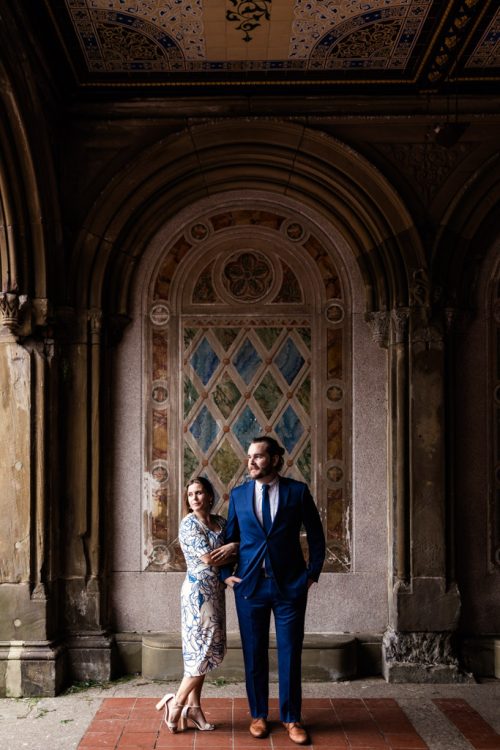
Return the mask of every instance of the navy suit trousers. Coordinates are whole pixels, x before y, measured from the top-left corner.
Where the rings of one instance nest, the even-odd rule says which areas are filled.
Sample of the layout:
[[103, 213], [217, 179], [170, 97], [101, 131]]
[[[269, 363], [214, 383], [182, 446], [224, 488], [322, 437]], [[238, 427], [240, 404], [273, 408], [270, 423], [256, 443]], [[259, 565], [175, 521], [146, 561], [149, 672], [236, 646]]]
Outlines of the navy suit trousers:
[[238, 596], [237, 585], [235, 589], [236, 606], [243, 650], [246, 678], [246, 686], [251, 716], [255, 718], [268, 717], [269, 675], [269, 632], [271, 611], [274, 615], [278, 657], [280, 719], [284, 722], [300, 721], [301, 711], [301, 662], [307, 594], [291, 600], [282, 597], [273, 578], [268, 578], [261, 575], [253, 595], [246, 597]]

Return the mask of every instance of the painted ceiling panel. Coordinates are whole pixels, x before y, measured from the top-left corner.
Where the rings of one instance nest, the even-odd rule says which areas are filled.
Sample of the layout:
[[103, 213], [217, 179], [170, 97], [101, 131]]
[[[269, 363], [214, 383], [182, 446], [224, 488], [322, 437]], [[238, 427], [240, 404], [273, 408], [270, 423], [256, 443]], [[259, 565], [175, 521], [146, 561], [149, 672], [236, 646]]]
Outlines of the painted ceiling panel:
[[45, 0], [73, 67], [82, 71], [80, 83], [87, 85], [115, 82], [154, 81], [164, 84], [189, 80], [217, 82], [228, 80], [228, 75], [240, 74], [241, 83], [248, 82], [248, 76], [269, 82], [285, 77], [287, 82], [326, 82], [344, 84], [387, 82], [432, 85], [449, 76], [498, 80], [500, 65], [500, 10], [497, 2], [470, 0], [442, 2], [427, 0], [259, 0], [254, 2], [233, 0]]

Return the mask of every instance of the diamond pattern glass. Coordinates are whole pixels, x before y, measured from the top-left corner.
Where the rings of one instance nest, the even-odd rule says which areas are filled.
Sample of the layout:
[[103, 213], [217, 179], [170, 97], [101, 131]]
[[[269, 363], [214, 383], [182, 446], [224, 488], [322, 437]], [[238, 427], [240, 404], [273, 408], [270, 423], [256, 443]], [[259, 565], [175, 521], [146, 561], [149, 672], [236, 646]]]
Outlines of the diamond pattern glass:
[[254, 396], [256, 400], [266, 417], [269, 419], [276, 409], [283, 395], [282, 391], [271, 374], [268, 371], [255, 391]]
[[292, 339], [288, 337], [279, 352], [276, 358], [276, 364], [281, 373], [288, 384], [291, 385], [304, 364], [304, 360]]
[[198, 462], [197, 458], [191, 449], [187, 444], [184, 444], [183, 471], [184, 486], [186, 485], [190, 478], [194, 475]]
[[279, 421], [275, 429], [276, 433], [285, 447], [285, 448], [290, 455], [302, 435], [304, 431], [303, 427], [297, 415], [291, 406], [288, 406]]
[[270, 350], [273, 346], [281, 333], [282, 329], [273, 327], [267, 328], [257, 328], [256, 331], [259, 337], [265, 346], [267, 350]]
[[245, 452], [247, 451], [253, 437], [261, 433], [262, 429], [260, 424], [251, 409], [247, 406], [235, 423], [233, 428], [233, 432]]
[[212, 398], [221, 413], [226, 419], [229, 418], [234, 409], [241, 397], [240, 391], [228, 375], [224, 374], [222, 378], [215, 387]]
[[199, 395], [195, 387], [192, 382], [189, 378], [185, 377], [184, 384], [184, 417], [187, 416], [198, 399]]
[[203, 384], [206, 385], [209, 381], [218, 367], [220, 360], [208, 341], [206, 337], [204, 337], [191, 358], [191, 365]]
[[189, 428], [198, 445], [200, 446], [203, 452], [207, 451], [217, 436], [219, 428], [216, 422], [210, 413], [206, 406], [204, 406]]
[[297, 463], [299, 469], [308, 485], [311, 481], [311, 444], [309, 441], [299, 457]]
[[224, 485], [228, 485], [241, 465], [241, 460], [235, 453], [229, 442], [226, 439], [216, 453], [212, 461], [212, 466], [220, 479]]
[[251, 381], [262, 363], [262, 360], [255, 348], [249, 339], [247, 337], [233, 359], [233, 364], [243, 381], [248, 385]]

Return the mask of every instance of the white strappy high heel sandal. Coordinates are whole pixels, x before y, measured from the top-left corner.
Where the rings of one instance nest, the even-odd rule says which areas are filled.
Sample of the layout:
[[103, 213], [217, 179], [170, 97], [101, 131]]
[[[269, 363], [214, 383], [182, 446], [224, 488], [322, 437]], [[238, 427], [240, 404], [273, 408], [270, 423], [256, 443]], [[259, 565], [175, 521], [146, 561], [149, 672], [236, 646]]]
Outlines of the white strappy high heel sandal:
[[[186, 728], [188, 721], [191, 721], [196, 728], [201, 731], [212, 731], [215, 729], [215, 725], [207, 722], [204, 716], [200, 706], [185, 705], [182, 710], [180, 722], [183, 730]], [[200, 721], [189, 714], [192, 709], [198, 709], [201, 713], [201, 717], [202, 715], [204, 720]]]
[[[178, 729], [178, 722], [174, 722], [169, 720], [169, 705], [172, 700], [175, 700], [175, 694], [166, 694], [156, 705], [156, 710], [160, 710], [165, 706], [164, 719], [165, 723], [168, 729], [172, 733], [177, 733]], [[172, 703], [172, 707], [181, 707], [174, 703]], [[182, 725], [182, 719], [181, 721], [182, 713], [179, 719]]]

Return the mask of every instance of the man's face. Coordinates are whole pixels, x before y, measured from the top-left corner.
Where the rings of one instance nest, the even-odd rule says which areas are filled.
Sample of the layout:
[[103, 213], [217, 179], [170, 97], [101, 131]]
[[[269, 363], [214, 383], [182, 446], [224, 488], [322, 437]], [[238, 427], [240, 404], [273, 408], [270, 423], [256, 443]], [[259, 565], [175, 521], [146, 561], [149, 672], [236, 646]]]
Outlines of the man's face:
[[257, 442], [250, 445], [248, 452], [248, 470], [252, 479], [256, 479], [267, 482], [272, 480], [276, 475], [276, 466], [279, 460], [278, 456], [270, 456], [265, 442]]

